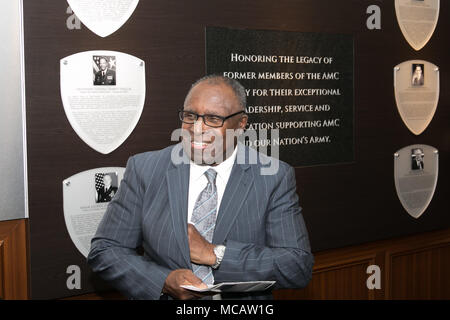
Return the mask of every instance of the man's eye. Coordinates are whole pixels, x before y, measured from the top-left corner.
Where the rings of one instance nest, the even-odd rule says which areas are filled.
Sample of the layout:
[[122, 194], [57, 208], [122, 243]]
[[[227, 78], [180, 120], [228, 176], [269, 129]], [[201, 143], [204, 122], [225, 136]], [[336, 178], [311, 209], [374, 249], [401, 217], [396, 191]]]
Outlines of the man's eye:
[[214, 123], [219, 123], [223, 120], [221, 118], [214, 116], [210, 116], [206, 117], [207, 121]]
[[196, 116], [193, 114], [189, 113], [185, 113], [184, 116], [185, 119], [190, 120], [195, 120]]

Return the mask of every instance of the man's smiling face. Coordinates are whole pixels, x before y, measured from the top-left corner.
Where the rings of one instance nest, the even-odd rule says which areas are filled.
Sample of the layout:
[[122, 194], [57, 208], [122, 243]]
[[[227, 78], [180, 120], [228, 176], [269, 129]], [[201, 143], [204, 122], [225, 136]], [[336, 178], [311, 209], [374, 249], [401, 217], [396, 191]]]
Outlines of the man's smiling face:
[[[189, 132], [190, 142], [183, 138], [183, 146], [186, 151], [190, 150], [191, 160], [199, 164], [217, 164], [221, 162], [216, 159], [224, 160], [226, 155], [230, 155], [235, 146], [235, 139], [226, 139], [226, 129], [244, 129], [247, 122], [247, 115], [239, 114], [226, 120], [222, 127], [214, 128], [206, 125], [203, 118], [198, 118], [194, 124], [189, 124], [183, 123], [181, 127]], [[186, 98], [184, 107], [184, 111], [188, 111], [202, 115], [215, 115], [225, 117], [242, 110], [242, 108], [236, 95], [230, 86], [221, 81], [213, 82], [203, 81], [194, 86]]]

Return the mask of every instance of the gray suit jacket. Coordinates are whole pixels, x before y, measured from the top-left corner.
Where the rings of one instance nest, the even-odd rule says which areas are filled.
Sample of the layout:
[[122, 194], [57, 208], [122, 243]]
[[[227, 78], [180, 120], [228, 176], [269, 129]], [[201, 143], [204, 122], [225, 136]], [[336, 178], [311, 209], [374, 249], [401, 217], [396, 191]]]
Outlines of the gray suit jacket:
[[[130, 158], [118, 192], [110, 203], [93, 239], [88, 259], [91, 268], [126, 296], [135, 299], [159, 299], [166, 278], [170, 272], [176, 269], [191, 269], [187, 231], [187, 218], [189, 175], [189, 163], [174, 164], [170, 159], [173, 147], [181, 148], [179, 144], [161, 150], [139, 154]], [[239, 144], [237, 160], [242, 158], [242, 151], [246, 154], [246, 163], [234, 165], [220, 205], [212, 244], [226, 244], [226, 251], [220, 266], [213, 272], [215, 283], [229, 281], [277, 280], [276, 288], [298, 288], [306, 286], [311, 278], [313, 262], [307, 232], [298, 202], [294, 169], [280, 160], [278, 172], [274, 175], [260, 175], [261, 163], [248, 164], [248, 147]], [[245, 299], [263, 298], [260, 293], [252, 296], [238, 296]], [[142, 246], [144, 250], [143, 256], [136, 253], [136, 248]]]

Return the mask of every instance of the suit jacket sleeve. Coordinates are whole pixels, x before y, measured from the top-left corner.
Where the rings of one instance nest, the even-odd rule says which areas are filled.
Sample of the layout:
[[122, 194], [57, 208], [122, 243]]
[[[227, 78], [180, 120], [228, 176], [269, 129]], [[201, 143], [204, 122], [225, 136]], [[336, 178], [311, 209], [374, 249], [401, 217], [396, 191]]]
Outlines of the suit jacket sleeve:
[[159, 299], [165, 280], [171, 271], [155, 263], [145, 256], [141, 256], [136, 253], [136, 248], [141, 245], [142, 239], [141, 214], [142, 199], [142, 185], [135, 171], [134, 159], [130, 158], [122, 181], [116, 197], [109, 204], [106, 212], [91, 243], [91, 248], [88, 258], [88, 263], [94, 271], [129, 298], [146, 299]]
[[276, 288], [296, 288], [305, 287], [311, 279], [314, 259], [311, 253], [307, 232], [298, 202], [294, 168], [285, 166], [284, 175], [272, 196], [267, 210], [266, 221], [266, 246], [227, 240], [225, 254], [219, 268], [214, 271], [215, 282], [232, 281], [273, 280], [277, 281]]

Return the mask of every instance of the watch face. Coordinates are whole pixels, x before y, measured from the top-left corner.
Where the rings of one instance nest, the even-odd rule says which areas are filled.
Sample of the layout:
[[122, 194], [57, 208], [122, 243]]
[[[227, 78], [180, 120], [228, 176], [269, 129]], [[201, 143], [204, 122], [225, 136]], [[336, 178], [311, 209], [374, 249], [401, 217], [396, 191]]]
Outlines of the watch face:
[[222, 245], [216, 245], [213, 250], [215, 255], [216, 255], [216, 260], [215, 264], [211, 266], [212, 268], [217, 269], [220, 264], [223, 258], [226, 247]]
[[214, 249], [214, 251], [216, 255], [216, 256], [220, 256], [220, 258], [222, 258], [224, 254], [225, 249], [226, 247], [222, 245], [217, 245]]

